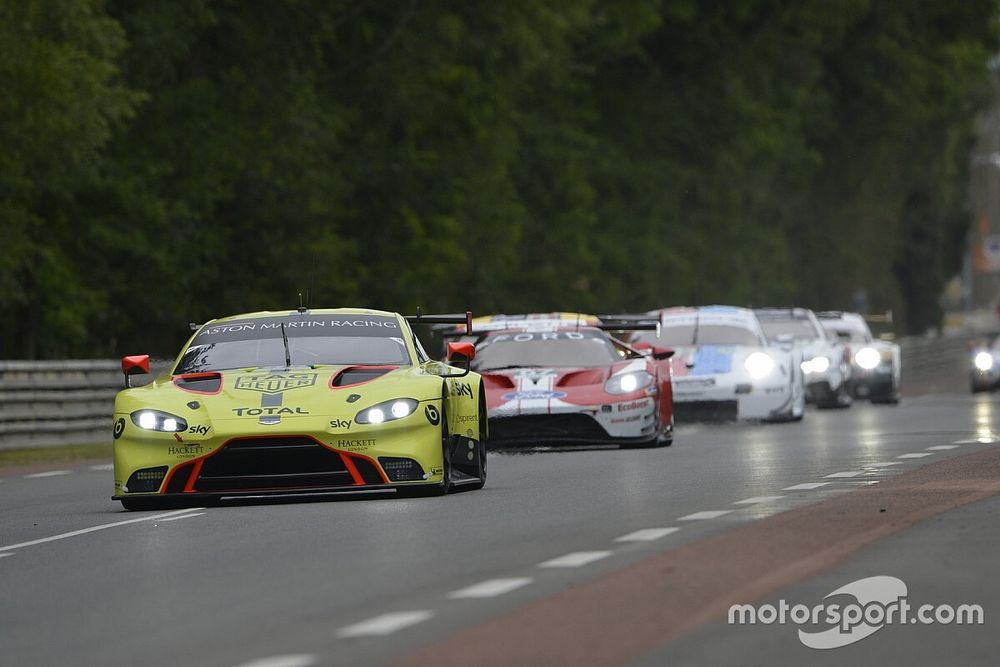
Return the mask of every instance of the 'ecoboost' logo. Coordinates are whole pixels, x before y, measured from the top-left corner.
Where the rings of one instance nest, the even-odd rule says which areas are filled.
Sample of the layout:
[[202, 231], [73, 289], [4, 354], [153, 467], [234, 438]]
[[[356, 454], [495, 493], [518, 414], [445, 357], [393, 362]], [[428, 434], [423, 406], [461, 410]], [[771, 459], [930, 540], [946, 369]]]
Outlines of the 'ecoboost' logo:
[[833, 626], [817, 631], [798, 630], [798, 638], [805, 646], [816, 649], [835, 649], [858, 642], [874, 634], [887, 625], [933, 625], [984, 625], [984, 610], [979, 604], [939, 605], [925, 604], [915, 608], [908, 602], [908, 589], [903, 581], [895, 577], [881, 575], [858, 580], [842, 586], [824, 597], [849, 596], [856, 601], [840, 604], [831, 602], [810, 606], [802, 604], [789, 605], [783, 598], [777, 605], [768, 604], [757, 606], [743, 604], [731, 605], [728, 615], [728, 623], [739, 625], [771, 624], [822, 625]]

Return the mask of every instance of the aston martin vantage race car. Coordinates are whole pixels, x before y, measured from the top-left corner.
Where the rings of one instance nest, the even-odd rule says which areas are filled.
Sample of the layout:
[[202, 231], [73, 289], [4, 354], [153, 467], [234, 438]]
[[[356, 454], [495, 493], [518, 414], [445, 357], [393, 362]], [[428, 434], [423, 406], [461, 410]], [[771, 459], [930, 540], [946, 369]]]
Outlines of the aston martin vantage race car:
[[[390, 312], [356, 309], [300, 310], [289, 312], [258, 312], [217, 319], [197, 327], [168, 372], [144, 387], [126, 388], [117, 395], [113, 417], [115, 496], [126, 509], [140, 509], [228, 496], [284, 495], [377, 489], [424, 495], [443, 494], [456, 487], [481, 488], [486, 481], [487, 415], [481, 376], [468, 370], [476, 351], [470, 343], [452, 343], [448, 348], [453, 365], [431, 360], [412, 331], [408, 319], [421, 323], [455, 321], [432, 316], [408, 318]], [[122, 365], [125, 376], [149, 371], [148, 355], [124, 357]]]
[[855, 398], [869, 398], [872, 403], [897, 404], [900, 398], [901, 357], [899, 345], [890, 341], [881, 340], [874, 337], [864, 317], [857, 313], [834, 311], [816, 312], [821, 325], [829, 332], [850, 346], [852, 373], [852, 390]]
[[803, 308], [769, 308], [754, 310], [768, 340], [772, 347], [797, 351], [802, 354], [801, 368], [804, 374], [807, 400], [822, 408], [848, 408], [853, 401], [851, 355], [849, 346], [835, 336], [828, 333], [820, 324], [813, 311]]
[[[627, 447], [648, 447], [669, 445], [673, 438], [672, 394], [669, 368], [661, 370], [656, 361], [668, 358], [673, 351], [658, 347], [642, 353], [610, 337], [600, 326], [566, 319], [529, 319], [485, 326], [476, 339], [476, 358], [472, 365], [484, 378], [487, 395], [491, 443], [540, 445], [615, 444]], [[655, 328], [655, 321], [641, 324], [615, 324], [616, 331], [633, 327]]]
[[803, 377], [797, 352], [769, 346], [757, 318], [749, 309], [727, 306], [704, 306], [671, 308], [650, 312], [660, 317], [659, 332], [646, 331], [636, 334], [632, 340], [632, 346], [656, 345], [671, 348], [676, 352], [670, 361], [672, 365], [675, 412], [679, 421], [686, 419], [796, 421], [802, 419], [805, 403]]

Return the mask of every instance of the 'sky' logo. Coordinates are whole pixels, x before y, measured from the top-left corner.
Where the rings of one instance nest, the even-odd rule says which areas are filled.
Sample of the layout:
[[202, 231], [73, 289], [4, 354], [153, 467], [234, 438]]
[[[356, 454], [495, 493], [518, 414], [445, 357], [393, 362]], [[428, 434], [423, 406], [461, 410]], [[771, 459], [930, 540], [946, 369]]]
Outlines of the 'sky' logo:
[[290, 374], [258, 375], [238, 377], [235, 385], [236, 389], [248, 390], [260, 392], [267, 394], [274, 394], [286, 391], [315, 385], [317, 374], [311, 373], [292, 373]]

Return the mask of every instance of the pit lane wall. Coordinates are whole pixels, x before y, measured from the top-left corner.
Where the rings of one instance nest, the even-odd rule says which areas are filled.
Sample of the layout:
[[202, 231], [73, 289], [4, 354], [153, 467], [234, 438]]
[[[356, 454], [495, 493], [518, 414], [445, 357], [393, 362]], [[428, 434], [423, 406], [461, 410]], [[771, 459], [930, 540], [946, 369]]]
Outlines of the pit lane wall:
[[[115, 395], [123, 386], [120, 360], [0, 361], [0, 449], [7, 449], [107, 442], [111, 440], [113, 401]], [[911, 337], [900, 340], [902, 363], [902, 389], [904, 397], [935, 393], [968, 393], [969, 348], [982, 335], [962, 334], [956, 335]], [[169, 366], [169, 360], [152, 361], [152, 374], [132, 377], [134, 386], [145, 384]]]

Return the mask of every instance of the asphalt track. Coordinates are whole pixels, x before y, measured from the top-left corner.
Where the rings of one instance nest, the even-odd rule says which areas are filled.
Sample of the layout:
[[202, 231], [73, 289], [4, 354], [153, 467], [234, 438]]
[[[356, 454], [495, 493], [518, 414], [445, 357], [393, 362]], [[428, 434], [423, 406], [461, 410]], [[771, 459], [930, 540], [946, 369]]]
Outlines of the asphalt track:
[[[890, 664], [939, 664], [943, 655], [956, 664], [993, 664], [1000, 595], [995, 576], [998, 537], [994, 519], [1000, 487], [1000, 402], [994, 397], [951, 394], [908, 398], [897, 408], [860, 403], [845, 411], [809, 411], [802, 423], [777, 425], [703, 425], [680, 427], [674, 447], [654, 450], [573, 450], [491, 455], [489, 485], [482, 491], [428, 499], [352, 498], [320, 502], [246, 502], [186, 511], [127, 513], [111, 500], [111, 471], [85, 464], [0, 470], [0, 665], [239, 665], [276, 666], [393, 664]], [[849, 647], [821, 652], [801, 646], [794, 626], [732, 626], [724, 618], [728, 604], [783, 599], [813, 605], [838, 586], [871, 575], [893, 575], [907, 582], [915, 602], [979, 603], [986, 609], [983, 627], [888, 627]]]

